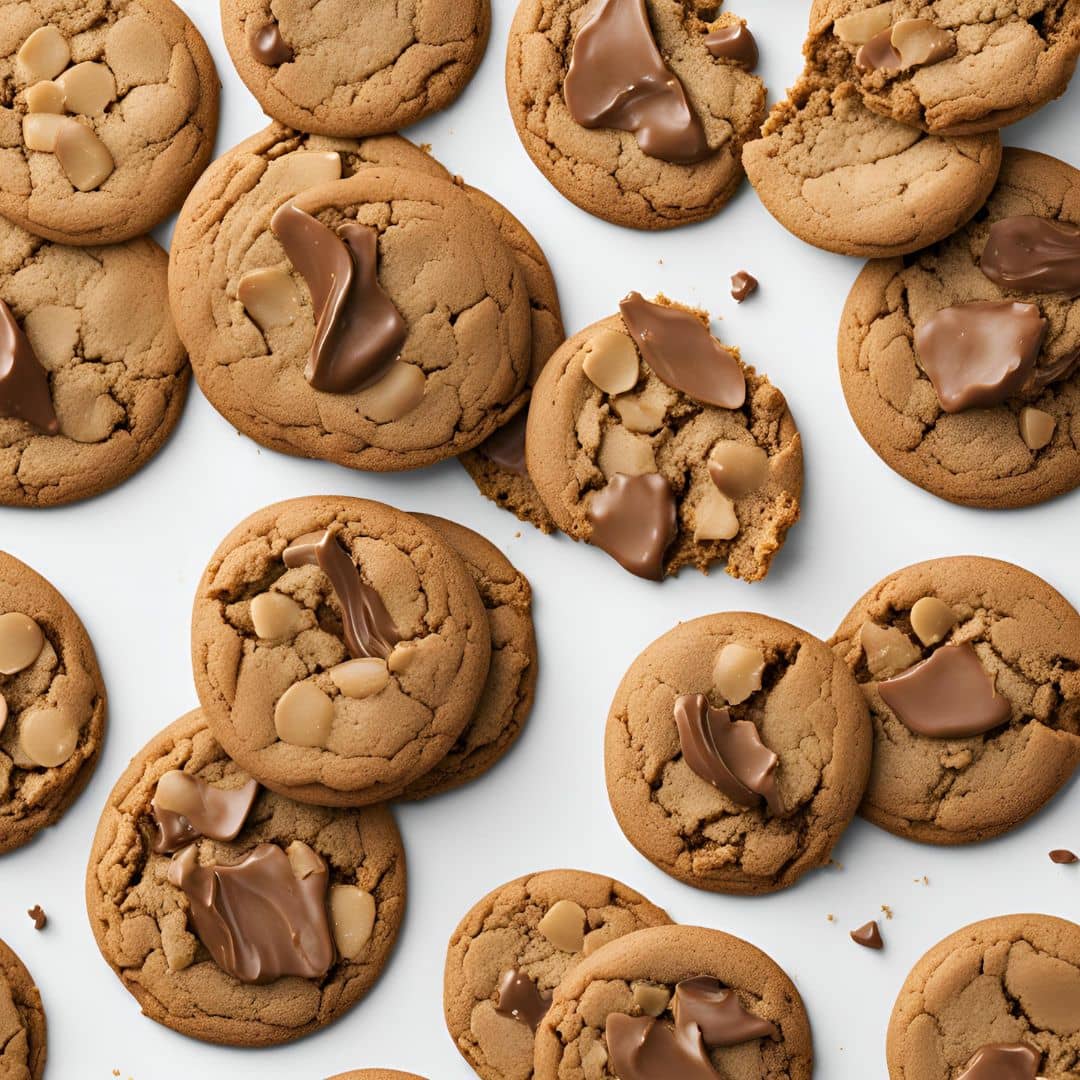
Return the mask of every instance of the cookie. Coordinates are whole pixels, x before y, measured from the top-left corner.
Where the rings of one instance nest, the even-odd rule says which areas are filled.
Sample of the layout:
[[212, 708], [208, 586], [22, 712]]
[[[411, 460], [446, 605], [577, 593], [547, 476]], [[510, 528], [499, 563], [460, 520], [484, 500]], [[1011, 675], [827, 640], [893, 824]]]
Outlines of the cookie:
[[106, 721], [106, 692], [92, 644], [79, 617], [50, 583], [12, 556], [0, 551], [0, 854], [28, 843], [40, 830], [57, 822], [89, 781], [102, 747]]
[[[861, 813], [875, 824], [899, 836], [936, 844], [959, 844], [983, 840], [1010, 830], [1039, 810], [1064, 785], [1080, 761], [1080, 616], [1058, 592], [1027, 570], [996, 560], [967, 556], [926, 561], [894, 573], [876, 585], [855, 604], [829, 644], [854, 673], [869, 705], [875, 733], [874, 764]], [[925, 697], [927, 687], [941, 700], [935, 711]]]
[[405, 852], [388, 808], [334, 809], [302, 805], [260, 787], [220, 748], [198, 709], [170, 725], [137, 754], [109, 796], [94, 839], [87, 872], [86, 897], [91, 925], [101, 953], [149, 1018], [193, 1038], [226, 1045], [261, 1046], [285, 1043], [328, 1025], [354, 1005], [374, 985], [392, 949], [405, 910]]
[[218, 121], [219, 80], [206, 44], [189, 18], [171, 0], [102, 0], [90, 6], [79, 0], [31, 0], [5, 4], [0, 12], [3, 45], [0, 66], [6, 77], [3, 149], [0, 153], [0, 214], [32, 233], [61, 244], [92, 245], [118, 243], [146, 233], [177, 210], [211, 157]]
[[712, 217], [731, 199], [743, 176], [740, 159], [744, 143], [754, 137], [765, 115], [765, 89], [760, 79], [746, 68], [754, 66], [745, 41], [754, 39], [741, 20], [727, 12], [707, 22], [707, 9], [665, 0], [608, 0], [596, 5], [583, 0], [521, 0], [510, 31], [506, 64], [507, 93], [514, 125], [530, 158], [561, 194], [587, 212], [613, 223], [641, 229], [665, 229]]
[[359, 5], [347, 0], [296, 0], [286, 3], [263, 0], [221, 0], [221, 17], [225, 42], [238, 73], [269, 117], [300, 130], [330, 136], [353, 137], [398, 131], [449, 105], [461, 94], [481, 62], [488, 40], [491, 14], [488, 0], [428, 0], [422, 5], [373, 0]]
[[976, 922], [942, 940], [916, 964], [901, 989], [888, 1027], [887, 1056], [890, 1080], [938, 1080], [941, 1076], [966, 1080], [991, 1080], [993, 1076], [1061, 1080], [1076, 1076], [1078, 1018], [1080, 1014], [1080, 926], [1066, 920], [1038, 914], [1016, 914]]
[[362, 1070], [338, 1074], [328, 1080], [425, 1080], [415, 1074], [378, 1069]]
[[769, 956], [743, 940], [719, 931], [690, 926], [665, 926], [627, 935], [597, 951], [567, 976], [556, 990], [551, 1008], [536, 1036], [535, 1080], [609, 1080], [630, 1076], [677, 1076], [784, 1077], [788, 1080], [810, 1080], [813, 1057], [810, 1026], [800, 995], [790, 979]]
[[905, 254], [941, 240], [969, 220], [987, 199], [1001, 166], [1001, 142], [996, 133], [953, 138], [933, 136], [868, 110], [852, 82], [834, 83], [809, 70], [771, 113], [760, 138], [747, 144], [742, 155], [747, 175], [764, 206], [788, 231], [816, 247], [841, 254], [880, 258]]
[[161, 447], [178, 423], [186, 397], [190, 374], [185, 352], [167, 311], [167, 255], [148, 237], [117, 245], [82, 249], [50, 243], [0, 219], [0, 505], [40, 507], [69, 503], [113, 488], [142, 467]]
[[609, 799], [621, 829], [638, 851], [667, 874], [698, 888], [736, 894], [760, 894], [787, 888], [806, 872], [828, 862], [832, 848], [853, 817], [865, 790], [872, 752], [871, 729], [857, 683], [824, 643], [802, 630], [762, 615], [728, 612], [683, 622], [643, 650], [622, 679], [609, 712], [605, 738], [605, 768]]
[[332, 806], [365, 805], [393, 796], [436, 766], [450, 752], [475, 712], [485, 686], [491, 650], [488, 617], [466, 565], [436, 532], [409, 515], [380, 503], [342, 497], [307, 497], [273, 505], [250, 516], [228, 535], [214, 554], [198, 586], [193, 617], [192, 650], [196, 687], [211, 730], [229, 755], [263, 785], [300, 801]]
[[0, 1073], [11, 1080], [41, 1080], [46, 1060], [46, 1017], [39, 992], [30, 974], [15, 953], [0, 939]]
[[615, 939], [639, 929], [669, 924], [669, 916], [637, 893], [611, 878], [575, 870], [555, 870], [522, 877], [503, 885], [479, 901], [461, 921], [449, 942], [444, 979], [444, 1007], [448, 1029], [459, 1051], [483, 1080], [527, 1080], [532, 1074], [534, 1034], [550, 1004], [552, 991], [580, 964]]
[[527, 429], [528, 471], [557, 526], [569, 535], [603, 548], [632, 573], [658, 580], [688, 565], [706, 571], [713, 562], [723, 561], [730, 575], [750, 581], [763, 579], [798, 515], [802, 483], [802, 443], [783, 395], [767, 379], [742, 363], [737, 350], [722, 345], [709, 333], [708, 315], [659, 298], [655, 304], [632, 292], [620, 305], [621, 314], [598, 322], [569, 339], [548, 363], [534, 389]]
[[491, 542], [472, 530], [446, 519], [417, 513], [413, 516], [441, 536], [465, 562], [487, 612], [491, 641], [491, 661], [484, 690], [476, 710], [451, 750], [432, 770], [411, 783], [399, 797], [406, 799], [424, 798], [455, 789], [487, 772], [505, 755], [521, 733], [533, 705], [538, 670], [536, 640], [532, 617], [532, 591], [528, 581]]
[[1064, 92], [1080, 55], [1080, 4], [1075, 0], [1006, 0], [991, 7], [957, 5], [945, 0], [894, 0], [884, 4], [874, 0], [814, 0], [805, 51], [811, 63], [834, 78], [855, 83], [868, 106], [876, 112], [936, 134], [966, 135], [995, 130], [1025, 117]]
[[[838, 347], [841, 381], [851, 416], [873, 450], [897, 473], [935, 495], [966, 506], [1012, 509], [1046, 501], [1080, 485], [1080, 455], [1072, 433], [1080, 415], [1080, 302], [1080, 171], [1045, 155], [1009, 148], [996, 186], [985, 208], [953, 237], [908, 259], [868, 263], [854, 284], [842, 316]], [[969, 353], [958, 346], [961, 341], [975, 342]]]

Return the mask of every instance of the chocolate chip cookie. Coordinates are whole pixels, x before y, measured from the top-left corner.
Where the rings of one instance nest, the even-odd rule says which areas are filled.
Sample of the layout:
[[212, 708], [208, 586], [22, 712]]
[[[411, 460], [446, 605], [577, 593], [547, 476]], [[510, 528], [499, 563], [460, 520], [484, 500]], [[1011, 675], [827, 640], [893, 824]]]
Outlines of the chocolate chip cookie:
[[106, 692], [92, 644], [77, 614], [49, 582], [12, 556], [0, 551], [0, 854], [24, 845], [42, 829], [56, 823], [89, 781], [102, 747], [106, 720]]
[[46, 1062], [46, 1017], [39, 992], [30, 974], [15, 953], [0, 939], [0, 1073], [12, 1080], [41, 1080]]
[[1013, 508], [1046, 501], [1080, 485], [1080, 455], [1073, 432], [1080, 412], [1080, 171], [1046, 155], [1009, 148], [996, 186], [985, 208], [951, 238], [908, 258], [870, 262], [856, 280], [844, 310], [839, 335], [840, 374], [849, 409], [864, 438], [889, 467], [931, 493], [960, 504], [988, 508]]
[[326, 135], [352, 137], [397, 131], [449, 105], [462, 92], [483, 59], [490, 28], [490, 0], [427, 0], [422, 4], [401, 4], [391, 0], [369, 0], [361, 5], [348, 0], [221, 0], [221, 15], [225, 41], [238, 73], [268, 115], [299, 130]]
[[658, 580], [690, 564], [704, 571], [720, 560], [730, 575], [751, 581], [763, 578], [798, 515], [802, 483], [802, 443], [782, 393], [710, 334], [708, 315], [659, 298], [655, 304], [632, 292], [620, 305], [621, 313], [592, 325], [568, 340], [545, 367], [534, 390], [527, 428], [528, 471], [558, 527], [569, 535], [602, 548], [633, 574]]
[[991, 1080], [995, 1077], [1065, 1080], [1076, 1075], [1079, 1060], [1077, 1038], [1080, 1027], [1080, 925], [1047, 915], [1019, 914], [979, 921], [951, 935], [930, 950], [911, 971], [896, 1001], [888, 1029], [887, 1055], [890, 1080], [934, 1080], [945, 1076], [966, 1080]]
[[198, 587], [193, 615], [192, 648], [196, 687], [212, 732], [232, 758], [265, 786], [300, 801], [324, 805], [366, 805], [393, 796], [436, 766], [452, 749], [475, 713], [485, 687], [491, 650], [489, 619], [467, 567], [437, 532], [407, 514], [379, 503], [342, 497], [309, 497], [276, 504], [257, 512], [234, 529], [215, 552]]
[[864, 595], [846, 617], [829, 644], [854, 673], [870, 708], [875, 734], [874, 764], [861, 814], [896, 835], [937, 844], [969, 843], [1005, 833], [1039, 810], [1065, 784], [1080, 761], [1080, 616], [1058, 592], [1030, 572], [997, 560], [966, 556], [919, 563], [889, 576]]
[[760, 614], [733, 613], [708, 616], [680, 624], [646, 648], [625, 674], [610, 709], [605, 738], [605, 764], [608, 793], [615, 816], [630, 842], [661, 870], [695, 887], [737, 894], [761, 894], [788, 887], [809, 870], [828, 862], [831, 850], [859, 807], [870, 769], [872, 737], [866, 708], [854, 679], [823, 643], [804, 631]]
[[584, 960], [615, 939], [639, 929], [669, 924], [668, 916], [637, 893], [613, 879], [581, 871], [555, 870], [521, 877], [494, 890], [475, 905], [455, 930], [449, 945], [444, 978], [444, 1007], [448, 1029], [462, 1055], [483, 1080], [525, 1080], [532, 1075], [534, 1034], [550, 1006], [552, 991]]
[[96, 245], [121, 242], [146, 233], [176, 210], [210, 159], [218, 123], [219, 82], [210, 53], [192, 22], [171, 0], [103, 0], [89, 5], [80, 0], [29, 0], [0, 7], [1, 65], [6, 82], [0, 155], [0, 213], [23, 228], [59, 244]]
[[170, 725], [137, 754], [110, 795], [93, 841], [86, 881], [87, 909], [100, 951], [147, 1016], [182, 1033], [209, 1042], [243, 1046], [266, 1046], [290, 1041], [332, 1022], [355, 1004], [374, 984], [389, 956], [405, 910], [405, 862], [400, 837], [388, 808], [332, 809], [302, 805], [260, 787], [220, 748], [198, 709]]
[[784, 1077], [793, 1080], [810, 1080], [813, 1058], [810, 1026], [801, 998], [792, 981], [769, 956], [743, 940], [718, 931], [689, 926], [668, 926], [638, 931], [603, 947], [568, 974], [556, 989], [550, 1010], [536, 1035], [535, 1080], [609, 1080], [627, 1077]]
[[738, 17], [726, 12], [708, 21], [706, 7], [677, 0], [522, 0], [511, 28], [506, 63], [507, 94], [517, 132], [534, 163], [565, 197], [590, 213], [617, 224], [644, 229], [665, 229], [714, 216], [733, 195], [744, 175], [740, 161], [743, 144], [755, 136], [765, 114], [765, 89], [760, 79], [750, 71], [757, 59], [752, 34]]

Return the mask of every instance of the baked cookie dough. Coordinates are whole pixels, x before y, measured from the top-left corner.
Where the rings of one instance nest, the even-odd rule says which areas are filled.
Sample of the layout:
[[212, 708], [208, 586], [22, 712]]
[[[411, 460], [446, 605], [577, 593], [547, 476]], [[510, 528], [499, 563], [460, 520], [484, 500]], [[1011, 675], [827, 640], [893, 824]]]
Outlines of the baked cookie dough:
[[389, 1070], [373, 1069], [371, 1070], [361, 1070], [338, 1074], [328, 1080], [425, 1080], [415, 1074]]
[[489, 0], [429, 0], [404, 4], [388, 0], [254, 0], [220, 0], [224, 39], [238, 73], [269, 117], [301, 130], [324, 135], [353, 137], [398, 131], [449, 105], [462, 92], [482, 60], [488, 40], [491, 14]]
[[177, 424], [186, 398], [191, 369], [168, 312], [167, 256], [152, 239], [142, 238], [111, 246], [82, 249], [49, 243], [0, 218], [0, 505], [39, 507], [69, 503], [111, 489], [142, 467], [160, 448]]
[[536, 640], [532, 617], [532, 591], [528, 581], [492, 543], [471, 529], [445, 519], [422, 513], [413, 516], [436, 532], [453, 548], [469, 569], [487, 613], [491, 639], [491, 660], [487, 680], [475, 713], [449, 753], [432, 770], [411, 783], [399, 797], [405, 799], [420, 799], [452, 790], [484, 774], [504, 756], [518, 738], [533, 706], [538, 669]]
[[192, 648], [196, 687], [212, 732], [230, 756], [262, 784], [299, 801], [325, 805], [366, 805], [391, 797], [437, 765], [451, 751], [475, 712], [485, 687], [491, 648], [488, 616], [466, 565], [436, 532], [413, 517], [381, 503], [343, 497], [307, 497], [273, 505], [250, 516], [227, 536], [211, 559], [197, 590], [193, 617]]
[[39, 992], [30, 974], [15, 953], [0, 939], [0, 1074], [11, 1080], [42, 1080], [46, 1058], [46, 1017]]
[[102, 747], [106, 720], [106, 692], [92, 644], [79, 617], [50, 583], [12, 556], [0, 551], [0, 854], [28, 843], [40, 830], [56, 823], [89, 781]]
[[759, 139], [745, 145], [742, 164], [763, 205], [788, 231], [816, 247], [841, 254], [880, 258], [905, 254], [941, 240], [969, 220], [987, 199], [1001, 166], [1001, 143], [997, 133], [953, 138], [933, 136], [868, 110], [853, 83], [833, 84], [810, 69], [771, 113]]
[[814, 0], [805, 50], [810, 62], [836, 79], [855, 82], [871, 110], [936, 134], [965, 135], [994, 130], [1025, 117], [1064, 92], [1080, 55], [1080, 2], [1076, 0], [1003, 0], [992, 5], [956, 4], [949, 0]]
[[[541, 172], [568, 199], [591, 214], [620, 225], [644, 229], [665, 229], [708, 218], [719, 212], [735, 192], [743, 176], [740, 160], [744, 143], [754, 137], [765, 115], [765, 90], [745, 49], [731, 46], [751, 36], [737, 17], [727, 12], [707, 22], [705, 6], [665, 0], [521, 0], [510, 31], [506, 65], [507, 94], [514, 123], [525, 148]], [[576, 50], [580, 55], [576, 73], [573, 62]]]
[[373, 986], [389, 956], [405, 911], [405, 852], [388, 808], [332, 809], [302, 805], [259, 787], [216, 743], [198, 709], [167, 727], [136, 756], [110, 794], [93, 843], [86, 880], [87, 908], [95, 938], [104, 957], [150, 1019], [202, 1041], [241, 1046], [266, 1046], [290, 1041], [329, 1024], [354, 1005]]
[[[945, 938], [922, 958], [908, 976], [896, 1002], [888, 1028], [887, 1055], [890, 1080], [938, 1080], [944, 1078], [1036, 1077], [1059, 1080], [1075, 1077], [1080, 1066], [1080, 926], [1066, 920], [1038, 914], [1017, 914], [977, 922]], [[987, 1057], [1000, 1063], [1000, 1073], [988, 1067]], [[968, 1071], [981, 1057], [985, 1071]], [[1017, 1063], [1012, 1070], [1003, 1067], [1011, 1058]]]
[[219, 80], [210, 54], [196, 27], [171, 0], [32, 0], [5, 3], [0, 14], [0, 66], [6, 89], [0, 113], [0, 214], [31, 232], [58, 243], [90, 246], [120, 242], [146, 233], [176, 211], [210, 159], [218, 123]]
[[[934, 844], [959, 844], [982, 840], [1006, 832], [1037, 812], [1067, 781], [1080, 761], [1080, 616], [1060, 594], [1030, 572], [997, 560], [965, 556], [921, 562], [884, 578], [856, 603], [830, 642], [837, 656], [853, 670], [870, 708], [875, 734], [874, 763], [861, 814], [896, 835]], [[936, 711], [927, 695], [940, 699]]]
[[739, 1080], [762, 1077], [810, 1080], [813, 1058], [810, 1026], [800, 995], [790, 979], [769, 956], [743, 940], [718, 931], [689, 926], [669, 926], [642, 930], [604, 946], [572, 971], [556, 989], [551, 1008], [536, 1036], [535, 1080], [612, 1080], [627, 1077], [723, 1076]]
[[[964, 505], [988, 508], [1014, 508], [1046, 501], [1080, 485], [1080, 376], [1076, 372], [1080, 341], [1080, 170], [1044, 155], [1008, 147], [999, 179], [986, 207], [951, 238], [902, 261], [897, 259], [869, 263], [855, 282], [841, 318], [838, 349], [841, 380], [851, 416], [873, 450], [900, 475], [941, 498]], [[968, 352], [957, 346], [964, 339], [975, 342]]]
[[534, 1033], [551, 1003], [551, 992], [584, 960], [615, 939], [639, 929], [669, 924], [668, 916], [637, 893], [611, 878], [575, 870], [554, 870], [521, 877], [494, 890], [475, 905], [455, 930], [448, 948], [444, 979], [444, 1008], [449, 1032], [462, 1055], [483, 1080], [526, 1080], [533, 1075]]
[[600, 321], [569, 339], [547, 364], [533, 392], [527, 431], [528, 471], [557, 526], [572, 537], [602, 547], [632, 573], [658, 580], [690, 564], [705, 572], [715, 561], [724, 561], [728, 574], [749, 581], [763, 579], [798, 515], [802, 483], [802, 443], [782, 393], [754, 369], [743, 365], [737, 350], [722, 345], [708, 333], [708, 315], [659, 298], [655, 304], [632, 292], [621, 304], [622, 314]]
[[628, 839], [644, 856], [668, 874], [698, 888], [737, 894], [760, 894], [787, 888], [810, 869], [823, 865], [860, 804], [870, 767], [873, 735], [856, 681], [824, 644], [803, 630], [761, 615], [730, 612], [683, 622], [647, 647], [627, 670], [609, 711], [605, 740], [606, 781], [613, 812]]

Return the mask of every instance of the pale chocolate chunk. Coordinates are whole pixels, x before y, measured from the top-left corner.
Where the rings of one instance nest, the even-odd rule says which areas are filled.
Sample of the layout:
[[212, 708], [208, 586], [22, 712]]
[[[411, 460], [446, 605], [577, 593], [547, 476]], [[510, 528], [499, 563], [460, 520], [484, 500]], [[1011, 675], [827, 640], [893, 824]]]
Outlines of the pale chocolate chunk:
[[695, 510], [695, 519], [694, 540], [699, 543], [704, 541], [733, 539], [739, 533], [740, 525], [733, 501], [721, 491], [714, 489], [705, 493]]
[[877, 921], [871, 921], [857, 929], [850, 931], [850, 937], [857, 944], [873, 950], [883, 950], [884, 944]]
[[376, 919], [376, 907], [375, 900], [371, 893], [357, 886], [347, 885], [335, 885], [330, 889], [329, 906], [332, 930], [337, 950], [344, 959], [355, 960], [360, 956], [371, 937]]
[[114, 160], [109, 150], [92, 129], [69, 117], [58, 129], [54, 150], [58, 163], [73, 187], [82, 192], [92, 191], [100, 187], [113, 173], [115, 166]]
[[16, 55], [17, 70], [22, 79], [29, 84], [55, 79], [68, 65], [71, 59], [71, 51], [69, 43], [61, 31], [55, 25], [47, 25], [37, 29], [26, 39]]
[[762, 1038], [778, 1040], [781, 1035], [776, 1025], [749, 1012], [742, 1006], [736, 993], [724, 987], [714, 978], [702, 976], [681, 981], [677, 985], [674, 1000], [673, 1013], [677, 1029], [694, 1024], [699, 1028], [705, 1043], [711, 1049], [729, 1047]]
[[923, 18], [900, 20], [893, 26], [890, 39], [892, 45], [899, 55], [903, 69], [932, 65], [952, 55], [956, 49], [952, 33]]
[[747, 271], [741, 270], [731, 276], [731, 294], [736, 303], [741, 303], [759, 287], [759, 281]]
[[294, 60], [294, 50], [284, 39], [277, 21], [272, 19], [260, 26], [253, 21], [249, 24], [248, 37], [248, 44], [251, 54], [256, 61], [265, 66], [276, 67]]
[[45, 768], [56, 768], [69, 760], [76, 748], [81, 727], [81, 719], [66, 708], [45, 706], [33, 709], [21, 718], [19, 730], [19, 748], [34, 765]]
[[262, 640], [275, 641], [291, 639], [305, 626], [306, 622], [303, 608], [292, 597], [276, 592], [266, 592], [258, 595], [251, 600], [250, 613], [255, 634]]
[[757, 65], [759, 58], [759, 51], [755, 38], [745, 23], [740, 22], [734, 24], [720, 27], [708, 33], [705, 39], [706, 48], [714, 58], [729, 60], [748, 71], [753, 70]]
[[237, 297], [251, 318], [264, 332], [273, 329], [293, 324], [301, 312], [299, 292], [291, 275], [281, 268], [265, 268], [250, 271], [241, 278], [237, 287]]
[[153, 848], [157, 853], [170, 853], [202, 837], [220, 841], [231, 841], [238, 835], [247, 818], [258, 792], [258, 783], [250, 778], [241, 788], [223, 789], [212, 786], [200, 777], [187, 774], [180, 770], [171, 770], [163, 775], [157, 784], [151, 805], [157, 833]]
[[40, 111], [34, 111], [23, 117], [22, 126], [23, 141], [29, 151], [54, 153], [61, 129], [70, 122], [70, 118], [59, 113]]
[[57, 81], [42, 81], [28, 88], [25, 95], [27, 108], [30, 114], [62, 114], [65, 109], [66, 95]]
[[360, 699], [373, 696], [381, 691], [389, 681], [389, 672], [387, 662], [379, 658], [368, 657], [349, 660], [330, 669], [329, 674], [335, 685], [342, 694], [349, 698]]
[[420, 366], [394, 359], [375, 384], [363, 390], [357, 400], [358, 407], [363, 414], [376, 423], [390, 423], [402, 418], [415, 409], [423, 399], [426, 387], [426, 377]]
[[717, 1080], [718, 1075], [712, 1064], [699, 1028], [693, 1024], [678, 1028], [651, 1017], [632, 1017], [614, 1011], [606, 1018], [605, 1037], [615, 1074], [621, 1080]]
[[956, 1080], [1037, 1080], [1042, 1054], [1029, 1044], [990, 1044], [981, 1048], [969, 1061]]
[[560, 900], [552, 906], [538, 924], [538, 930], [550, 943], [560, 950], [573, 953], [580, 952], [584, 946], [586, 913], [580, 905], [572, 901]]
[[8, 306], [0, 299], [0, 417], [23, 420], [44, 434], [57, 434], [59, 426], [50, 391], [48, 377], [38, 360], [29, 342]]
[[551, 994], [542, 993], [533, 979], [519, 969], [511, 969], [503, 973], [499, 981], [495, 1011], [500, 1015], [508, 1017], [526, 1025], [535, 1032], [550, 1009], [551, 1003]]
[[892, 3], [888, 2], [869, 8], [857, 11], [837, 19], [833, 22], [833, 32], [839, 40], [848, 44], [863, 45], [892, 25]]
[[713, 669], [713, 684], [719, 695], [730, 705], [740, 704], [761, 688], [765, 664], [765, 659], [760, 647], [733, 642], [726, 645], [719, 651]]
[[13, 675], [25, 669], [34, 663], [40, 654], [45, 644], [44, 635], [38, 623], [25, 614], [18, 612], [8, 612], [0, 615], [0, 675]]
[[1056, 864], [1063, 865], [1074, 864], [1080, 861], [1075, 853], [1067, 849], [1054, 849], [1049, 854], [1049, 858]]
[[112, 72], [106, 64], [87, 61], [71, 67], [56, 79], [56, 84], [64, 97], [64, 106], [69, 113], [91, 116], [103, 114], [108, 106], [116, 100], [117, 92], [116, 82]]
[[731, 499], [738, 499], [761, 488], [768, 477], [769, 464], [767, 452], [756, 444], [730, 440], [721, 440], [714, 445], [710, 454], [708, 464], [710, 476], [717, 488]]
[[631, 573], [652, 580], [662, 580], [664, 555], [677, 535], [677, 513], [675, 500], [667, 481], [658, 473], [639, 476], [615, 475], [604, 488], [593, 495], [587, 509], [587, 516], [592, 528], [590, 542], [606, 551]]
[[920, 659], [921, 653], [908, 636], [897, 627], [883, 627], [873, 622], [867, 621], [860, 629], [859, 637], [866, 661], [867, 667], [873, 677], [879, 679], [897, 674], [909, 668]]
[[1080, 297], [1080, 227], [1069, 223], [1055, 221], [1032, 215], [1018, 215], [998, 220], [991, 225], [980, 263], [981, 270], [990, 279], [1003, 288], [1036, 293], [1062, 293], [1071, 298]]
[[275, 706], [274, 725], [279, 739], [292, 745], [304, 747], [324, 747], [329, 737], [334, 717], [333, 702], [325, 692], [312, 682], [301, 682], [293, 685], [282, 695]]
[[890, 75], [900, 72], [904, 68], [902, 59], [892, 42], [892, 27], [890, 26], [876, 34], [865, 42], [856, 53], [855, 62], [857, 68], [863, 72], [881, 71]]
[[663, 425], [668, 407], [656, 387], [646, 387], [640, 395], [626, 394], [616, 397], [612, 404], [622, 423], [630, 431], [649, 434], [657, 432]]
[[583, 371], [590, 381], [601, 390], [612, 396], [625, 393], [633, 389], [638, 380], [640, 367], [638, 353], [633, 341], [624, 334], [611, 330], [605, 329], [600, 331], [584, 345]]
[[958, 620], [954, 610], [937, 597], [927, 596], [917, 601], [911, 609], [910, 618], [912, 629], [923, 645], [927, 647], [937, 644], [943, 640], [955, 626]]
[[1020, 412], [1019, 421], [1019, 428], [1022, 439], [1030, 450], [1037, 451], [1046, 447], [1052, 441], [1057, 425], [1055, 417], [1045, 411], [1026, 405]]
[[485, 440], [479, 448], [481, 454], [489, 461], [497, 466], [520, 476], [527, 476], [526, 457], [526, 432], [528, 413], [526, 408]]
[[671, 999], [670, 991], [665, 987], [644, 983], [634, 983], [632, 987], [632, 997], [636, 1006], [647, 1016], [658, 1017], [667, 1009]]

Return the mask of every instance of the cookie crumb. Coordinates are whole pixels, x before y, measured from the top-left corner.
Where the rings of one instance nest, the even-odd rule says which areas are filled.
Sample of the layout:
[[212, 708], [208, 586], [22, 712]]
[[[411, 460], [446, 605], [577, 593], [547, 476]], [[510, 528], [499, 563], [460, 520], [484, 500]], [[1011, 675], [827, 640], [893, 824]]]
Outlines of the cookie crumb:
[[885, 915], [887, 920], [893, 920], [893, 911], [889, 905], [881, 904], [881, 910]]
[[431, 143], [425, 142], [426, 143], [421, 143], [419, 148], [426, 154], [432, 154], [433, 148]]
[[1078, 856], [1070, 850], [1066, 849], [1054, 849], [1049, 854], [1049, 858], [1056, 864], [1062, 865], [1067, 864], [1073, 864], [1078, 862]]
[[39, 931], [44, 929], [47, 923], [47, 915], [40, 905], [36, 905], [27, 911], [27, 915], [34, 921], [34, 930]]
[[877, 921], [871, 921], [858, 929], [850, 931], [850, 937], [858, 945], [875, 950], [881, 950], [884, 945]]
[[836, 860], [831, 857], [826, 864], [839, 870], [843, 870], [844, 868], [843, 864]]
[[913, 879], [914, 883], [921, 884], [925, 886], [929, 886], [929, 881], [928, 876], [925, 875], [920, 878]]
[[836, 919], [835, 914], [829, 913], [826, 917], [827, 921], [831, 923], [835, 923]]
[[519, 530], [514, 533], [513, 536], [514, 539], [520, 539], [523, 535], [521, 531]]

